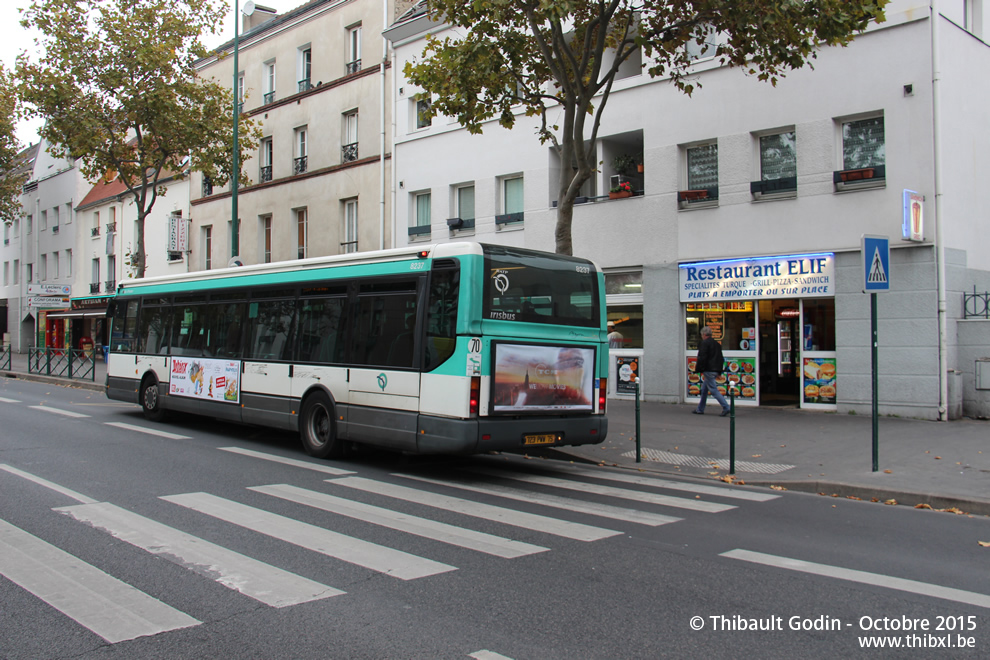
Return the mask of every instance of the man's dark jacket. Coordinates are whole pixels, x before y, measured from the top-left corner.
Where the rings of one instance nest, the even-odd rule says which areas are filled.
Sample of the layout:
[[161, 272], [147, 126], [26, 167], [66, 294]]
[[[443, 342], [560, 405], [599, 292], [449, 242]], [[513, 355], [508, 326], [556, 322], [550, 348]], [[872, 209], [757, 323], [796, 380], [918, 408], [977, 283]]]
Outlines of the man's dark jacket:
[[711, 337], [704, 338], [699, 348], [695, 370], [700, 373], [707, 372], [723, 373], [724, 369], [724, 359], [721, 345]]

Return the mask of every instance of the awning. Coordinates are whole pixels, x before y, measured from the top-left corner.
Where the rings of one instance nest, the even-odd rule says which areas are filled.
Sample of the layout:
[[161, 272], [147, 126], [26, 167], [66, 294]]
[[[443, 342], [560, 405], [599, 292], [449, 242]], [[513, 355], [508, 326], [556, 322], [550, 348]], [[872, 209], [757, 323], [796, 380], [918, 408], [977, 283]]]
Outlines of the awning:
[[56, 312], [50, 312], [46, 315], [48, 319], [65, 319], [88, 318], [107, 318], [106, 310], [70, 310], [72, 311]]

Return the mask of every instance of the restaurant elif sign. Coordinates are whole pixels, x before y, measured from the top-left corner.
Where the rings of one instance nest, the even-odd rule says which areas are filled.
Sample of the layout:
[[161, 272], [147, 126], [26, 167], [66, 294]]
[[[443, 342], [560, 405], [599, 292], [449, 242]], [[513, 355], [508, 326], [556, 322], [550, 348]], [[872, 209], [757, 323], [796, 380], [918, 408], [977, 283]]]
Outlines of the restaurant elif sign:
[[680, 302], [753, 299], [831, 297], [835, 295], [835, 262], [834, 253], [807, 254], [687, 263], [679, 264]]

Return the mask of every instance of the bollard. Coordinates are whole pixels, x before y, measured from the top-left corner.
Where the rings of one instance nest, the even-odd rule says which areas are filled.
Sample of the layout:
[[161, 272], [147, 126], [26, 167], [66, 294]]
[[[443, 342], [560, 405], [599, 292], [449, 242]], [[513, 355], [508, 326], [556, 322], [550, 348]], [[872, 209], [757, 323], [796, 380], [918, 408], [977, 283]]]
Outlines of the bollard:
[[735, 411], [734, 398], [735, 388], [730, 385], [729, 389], [730, 401], [730, 466], [729, 475], [735, 475]]
[[635, 423], [636, 445], [636, 463], [641, 463], [641, 434], [640, 411], [640, 386], [639, 379], [636, 377], [635, 386], [635, 394], [636, 398], [635, 403]]

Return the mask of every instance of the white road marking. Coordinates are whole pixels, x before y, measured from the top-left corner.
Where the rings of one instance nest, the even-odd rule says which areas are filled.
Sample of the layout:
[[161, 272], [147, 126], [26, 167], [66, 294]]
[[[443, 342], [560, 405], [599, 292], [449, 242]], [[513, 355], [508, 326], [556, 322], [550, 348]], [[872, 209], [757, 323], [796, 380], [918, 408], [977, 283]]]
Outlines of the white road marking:
[[516, 500], [550, 507], [651, 526], [658, 526], [680, 521], [681, 518], [623, 508], [610, 505], [562, 497], [534, 491], [526, 491], [501, 485], [468, 483], [459, 481], [434, 479], [408, 474], [400, 474], [405, 478]]
[[365, 521], [374, 524], [472, 550], [505, 558], [513, 558], [548, 551], [546, 548], [415, 516], [284, 484], [248, 488], [249, 489], [326, 511]]
[[990, 608], [990, 596], [973, 592], [879, 574], [816, 563], [739, 549], [721, 553], [722, 556], [764, 565], [887, 588], [986, 608]]
[[512, 658], [493, 652], [486, 650], [482, 650], [471, 654], [468, 656], [477, 660], [512, 660]]
[[109, 533], [115, 537], [153, 554], [160, 555], [181, 566], [216, 581], [224, 586], [276, 608], [280, 608], [339, 595], [344, 592], [251, 558], [108, 503], [99, 503], [62, 507], [54, 509]]
[[83, 504], [90, 504], [98, 501], [93, 499], [32, 474], [23, 471], [5, 464], [0, 464], [0, 469], [21, 477], [32, 482], [62, 494]]
[[658, 478], [606, 471], [594, 471], [576, 468], [572, 470], [563, 470], [565, 474], [576, 474], [593, 478], [648, 486], [693, 493], [711, 495], [728, 498], [762, 502], [779, 498], [779, 495], [744, 490], [737, 487], [708, 485], [674, 481]]
[[165, 500], [266, 535], [351, 563], [404, 580], [409, 580], [455, 570], [452, 566], [351, 537], [206, 493], [191, 493], [160, 498]]
[[87, 418], [91, 416], [89, 415], [47, 406], [38, 405], [29, 407], [33, 409], [64, 416], [72, 418]]
[[191, 439], [191, 436], [182, 435], [131, 424], [116, 422], [110, 422], [105, 424], [107, 425], [126, 430], [134, 431], [142, 433], [170, 439]]
[[693, 500], [653, 493], [623, 489], [614, 487], [529, 474], [512, 473], [504, 471], [489, 469], [479, 469], [474, 471], [533, 484], [547, 486], [641, 502], [710, 513], [716, 513], [738, 508], [732, 505]]
[[504, 508], [387, 483], [358, 477], [347, 477], [326, 482], [329, 483], [429, 506], [518, 527], [582, 541], [593, 541], [617, 535], [621, 532]]
[[23, 588], [109, 642], [113, 643], [200, 624], [197, 620], [128, 585], [87, 563], [0, 519], [0, 573]]
[[325, 465], [298, 460], [235, 447], [221, 447], [220, 450], [291, 466], [298, 467], [332, 475], [346, 475], [355, 474], [355, 472], [341, 469]]
[[7, 398], [0, 397], [0, 402], [5, 403], [20, 403], [20, 401]]

